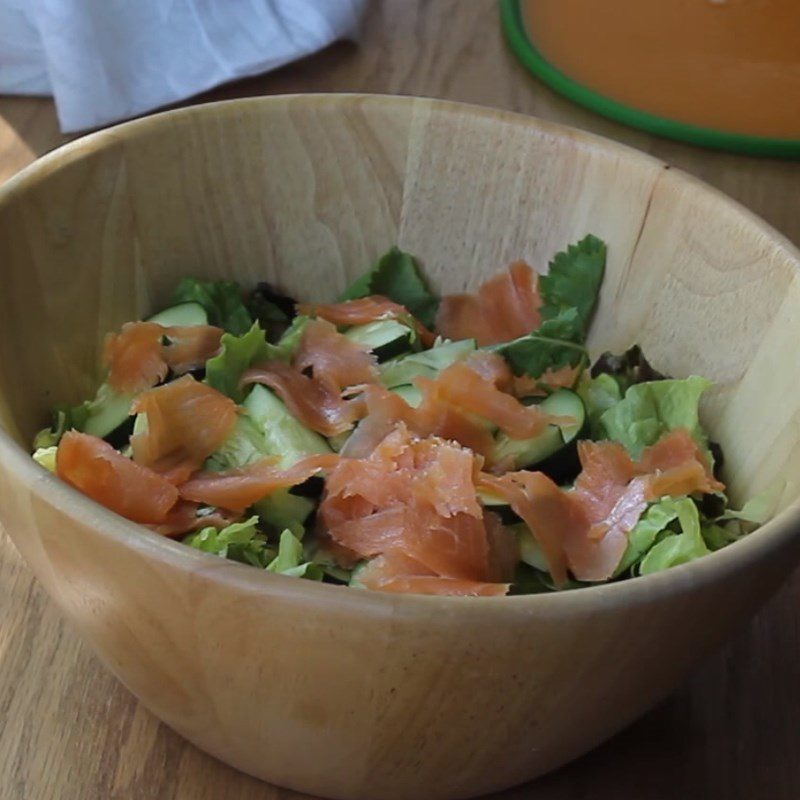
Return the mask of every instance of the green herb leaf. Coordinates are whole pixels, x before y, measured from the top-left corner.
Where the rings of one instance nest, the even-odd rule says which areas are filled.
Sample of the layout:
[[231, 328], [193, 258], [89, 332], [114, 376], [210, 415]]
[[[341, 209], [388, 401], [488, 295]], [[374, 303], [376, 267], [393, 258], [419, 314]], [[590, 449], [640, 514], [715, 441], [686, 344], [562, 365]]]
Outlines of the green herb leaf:
[[384, 296], [406, 307], [411, 314], [428, 327], [433, 326], [440, 299], [430, 289], [415, 260], [410, 254], [393, 247], [377, 261], [370, 271], [356, 280], [340, 297], [341, 301], [356, 299], [375, 294]]
[[566, 338], [574, 332], [577, 323], [578, 313], [574, 307], [562, 311], [558, 316], [543, 323], [537, 331], [512, 341], [489, 346], [484, 349], [503, 355], [516, 375], [528, 375], [535, 378], [544, 374], [547, 370], [587, 363], [588, 359], [586, 350], [583, 345]]
[[577, 342], [584, 341], [593, 310], [596, 304], [605, 269], [607, 246], [597, 237], [589, 235], [579, 242], [556, 254], [549, 264], [549, 272], [539, 278], [539, 290], [544, 302], [540, 310], [545, 326], [548, 321], [558, 319], [566, 310], [575, 309], [575, 316], [570, 320], [571, 330], [567, 333], [562, 331], [557, 337]]
[[233, 335], [241, 335], [247, 332], [254, 322], [244, 303], [241, 289], [238, 283], [231, 281], [204, 281], [191, 278], [185, 278], [180, 281], [173, 294], [173, 303], [195, 302], [201, 305], [207, 312], [210, 324], [220, 327]]

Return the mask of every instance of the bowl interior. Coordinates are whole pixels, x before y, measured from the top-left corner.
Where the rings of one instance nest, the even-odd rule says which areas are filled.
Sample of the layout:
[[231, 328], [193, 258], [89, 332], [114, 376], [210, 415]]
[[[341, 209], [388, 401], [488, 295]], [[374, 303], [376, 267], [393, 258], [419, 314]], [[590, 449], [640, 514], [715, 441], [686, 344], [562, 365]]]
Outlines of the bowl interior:
[[90, 397], [99, 377], [100, 350], [105, 333], [164, 304], [177, 280], [185, 275], [236, 279], [246, 286], [265, 279], [302, 299], [329, 300], [393, 243], [417, 255], [435, 286], [443, 291], [464, 290], [519, 257], [543, 271], [551, 254], [591, 231], [609, 244], [608, 270], [590, 339], [592, 351], [621, 350], [638, 341], [659, 370], [678, 376], [701, 374], [717, 382], [702, 411], [709, 430], [724, 445], [730, 491], [737, 501], [785, 477], [784, 507], [800, 495], [800, 361], [794, 357], [794, 343], [800, 339], [800, 291], [797, 252], [761, 221], [711, 189], [647, 156], [595, 137], [515, 115], [422, 99], [349, 96], [303, 96], [239, 101], [170, 112], [87, 137], [43, 159], [0, 189], [0, 423], [25, 448], [53, 406]]

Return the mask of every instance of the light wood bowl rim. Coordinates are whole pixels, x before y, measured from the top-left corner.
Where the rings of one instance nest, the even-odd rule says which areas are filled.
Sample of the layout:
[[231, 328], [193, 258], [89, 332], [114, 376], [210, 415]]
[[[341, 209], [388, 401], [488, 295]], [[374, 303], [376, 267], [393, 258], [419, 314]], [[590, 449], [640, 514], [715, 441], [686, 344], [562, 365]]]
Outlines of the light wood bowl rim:
[[[364, 615], [386, 617], [430, 615], [440, 608], [450, 614], [464, 610], [468, 615], [539, 612], [551, 616], [568, 617], [597, 610], [634, 606], [734, 577], [800, 535], [800, 497], [764, 526], [736, 542], [695, 561], [661, 572], [613, 583], [562, 592], [494, 598], [441, 597], [361, 591], [273, 574], [193, 549], [125, 519], [95, 503], [36, 464], [27, 451], [0, 428], [0, 462], [24, 484], [36, 501], [50, 506], [78, 524], [87, 524], [145, 557], [153, 557], [181, 572], [202, 573], [241, 591], [264, 598], [277, 597], [321, 609], [335, 600], [339, 607], [350, 605]], [[252, 107], [291, 104], [302, 106], [380, 104], [408, 107], [409, 111], [420, 104], [435, 112], [477, 116], [524, 127], [543, 135], [567, 139], [574, 145], [605, 153], [643, 167], [669, 169], [690, 191], [707, 195], [716, 203], [736, 210], [743, 222], [770, 238], [800, 270], [800, 251], [791, 241], [747, 208], [710, 185], [632, 147], [587, 132], [531, 116], [471, 104], [419, 97], [356, 93], [323, 93], [262, 96], [221, 101], [166, 111], [97, 131], [72, 141], [39, 158], [0, 186], [0, 206], [8, 204], [18, 195], [48, 179], [50, 175], [96, 151], [160, 128], [165, 120], [194, 117], [218, 119]]]

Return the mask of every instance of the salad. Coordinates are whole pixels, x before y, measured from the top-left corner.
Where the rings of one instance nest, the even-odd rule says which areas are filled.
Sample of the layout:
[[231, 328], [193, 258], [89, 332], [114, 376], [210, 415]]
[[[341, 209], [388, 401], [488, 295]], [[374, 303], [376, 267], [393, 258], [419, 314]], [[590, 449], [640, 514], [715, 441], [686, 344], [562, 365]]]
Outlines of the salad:
[[126, 518], [197, 549], [283, 575], [387, 592], [479, 596], [549, 592], [635, 577], [689, 562], [740, 538], [769, 517], [775, 492], [751, 500], [741, 511], [731, 510], [719, 474], [723, 451], [708, 439], [697, 414], [701, 397], [711, 384], [701, 376], [673, 379], [654, 370], [637, 346], [620, 355], [603, 354], [591, 365], [584, 341], [602, 284], [606, 255], [604, 242], [591, 235], [555, 255], [542, 276], [521, 260], [488, 280], [474, 293], [437, 297], [412, 256], [394, 247], [332, 304], [299, 303], [263, 283], [246, 293], [234, 282], [183, 279], [175, 289], [172, 305], [145, 321], [130, 322], [108, 335], [103, 349], [107, 377], [91, 400], [55, 411], [53, 425], [36, 435], [34, 460], [89, 497]]

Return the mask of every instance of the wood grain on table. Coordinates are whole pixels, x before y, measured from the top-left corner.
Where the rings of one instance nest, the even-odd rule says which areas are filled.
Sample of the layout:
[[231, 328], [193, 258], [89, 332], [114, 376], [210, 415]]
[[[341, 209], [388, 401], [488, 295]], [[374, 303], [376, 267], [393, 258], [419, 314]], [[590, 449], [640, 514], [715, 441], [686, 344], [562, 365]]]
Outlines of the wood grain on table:
[[[57, 614], [5, 536], [0, 533], [0, 800], [105, 800], [109, 798], [288, 800], [302, 795], [273, 788], [240, 774], [201, 753], [154, 719], [100, 665]], [[705, 662], [669, 700], [625, 732], [582, 759], [533, 784], [504, 793], [495, 800], [536, 800], [715, 798], [739, 800], [794, 800], [800, 796], [800, 574], [725, 649]], [[203, 101], [249, 95], [322, 91], [380, 92], [435, 96], [531, 113], [600, 133], [647, 151], [712, 183], [761, 215], [795, 242], [800, 244], [800, 162], [769, 161], [701, 150], [631, 131], [569, 104], [533, 79], [515, 61], [503, 44], [493, 0], [372, 0], [358, 45], [343, 43], [278, 72], [225, 87], [198, 98]], [[59, 132], [51, 100], [0, 97], [0, 182], [66, 139]]]

